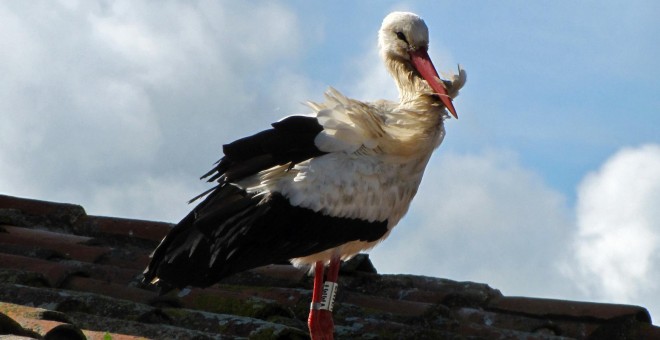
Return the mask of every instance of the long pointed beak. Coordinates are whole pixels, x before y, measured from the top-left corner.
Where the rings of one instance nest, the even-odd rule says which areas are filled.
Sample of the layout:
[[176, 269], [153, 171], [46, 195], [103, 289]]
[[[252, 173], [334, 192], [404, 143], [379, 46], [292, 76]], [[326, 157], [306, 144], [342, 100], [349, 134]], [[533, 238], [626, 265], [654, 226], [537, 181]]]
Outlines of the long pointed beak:
[[444, 84], [441, 80], [426, 50], [424, 49], [420, 49], [409, 52], [411, 63], [415, 68], [439, 96], [443, 103], [453, 116], [458, 119], [457, 114], [451, 99], [448, 94]]

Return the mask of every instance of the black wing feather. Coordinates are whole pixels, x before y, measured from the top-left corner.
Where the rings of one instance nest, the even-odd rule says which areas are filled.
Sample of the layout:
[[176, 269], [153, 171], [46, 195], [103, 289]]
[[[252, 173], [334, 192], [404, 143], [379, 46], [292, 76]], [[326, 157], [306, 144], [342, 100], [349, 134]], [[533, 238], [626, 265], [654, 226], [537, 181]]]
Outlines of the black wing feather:
[[327, 216], [306, 208], [292, 206], [286, 198], [279, 194], [258, 198], [232, 185], [228, 185], [210, 195], [199, 205], [204, 205], [199, 213], [197, 208], [179, 223], [163, 241], [154, 253], [152, 261], [145, 274], [145, 280], [150, 281], [155, 277], [159, 277], [164, 286], [182, 288], [189, 285], [206, 287], [230, 275], [261, 266], [306, 256], [356, 240], [368, 242], [376, 241], [387, 232], [387, 221], [370, 222], [358, 219]]
[[359, 240], [370, 242], [381, 238], [387, 231], [387, 221], [368, 222], [363, 220], [328, 216], [305, 208], [292, 206], [287, 198], [277, 193], [262, 195], [251, 194], [231, 183], [277, 165], [293, 164], [326, 154], [314, 146], [314, 138], [323, 128], [314, 117], [292, 116], [272, 124], [272, 128], [223, 146], [224, 156], [211, 171], [202, 177], [220, 184], [196, 198], [205, 197], [194, 209], [171, 230], [154, 252], [151, 261], [144, 274], [146, 283], [158, 277], [162, 287], [208, 286], [229, 275], [260, 266], [306, 256], [352, 241]]
[[222, 182], [230, 182], [238, 180], [274, 166], [289, 163], [298, 163], [325, 154], [315, 146], [314, 139], [323, 129], [315, 117], [299, 116], [291, 116], [272, 124], [272, 129], [266, 130], [245, 138], [239, 139], [223, 146], [224, 157], [217, 162], [217, 166], [202, 177], [211, 182], [218, 180]]

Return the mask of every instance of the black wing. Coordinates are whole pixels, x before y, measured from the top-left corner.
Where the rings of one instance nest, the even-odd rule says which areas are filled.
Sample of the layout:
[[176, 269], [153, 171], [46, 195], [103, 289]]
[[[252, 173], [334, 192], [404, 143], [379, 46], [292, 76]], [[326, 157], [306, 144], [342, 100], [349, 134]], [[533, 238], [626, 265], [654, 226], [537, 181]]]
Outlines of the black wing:
[[288, 163], [298, 163], [325, 154], [315, 146], [314, 139], [323, 129], [315, 117], [299, 116], [291, 116], [272, 124], [272, 129], [266, 130], [251, 136], [240, 139], [223, 146], [224, 157], [219, 160], [214, 168], [202, 177], [211, 182], [218, 180], [222, 183], [236, 181], [271, 167]]
[[279, 194], [261, 195], [250, 194], [231, 183], [277, 165], [293, 164], [326, 154], [314, 146], [314, 138], [323, 128], [314, 117], [292, 116], [273, 124], [273, 128], [223, 146], [224, 156], [211, 171], [202, 177], [219, 182], [217, 186], [197, 198], [208, 195], [180, 222], [169, 233], [154, 252], [151, 261], [144, 274], [146, 283], [158, 277], [162, 286], [184, 287], [190, 285], [203, 287], [208, 286], [229, 275], [260, 266], [309, 255], [355, 240], [375, 241], [387, 232], [387, 221], [374, 222], [323, 215], [306, 208], [292, 206], [286, 198]]

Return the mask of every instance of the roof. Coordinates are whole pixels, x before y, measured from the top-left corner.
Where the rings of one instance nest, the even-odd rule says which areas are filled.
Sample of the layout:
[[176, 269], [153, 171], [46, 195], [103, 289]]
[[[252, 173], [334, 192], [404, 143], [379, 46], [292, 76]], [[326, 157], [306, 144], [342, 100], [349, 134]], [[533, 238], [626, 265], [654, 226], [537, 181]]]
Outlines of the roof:
[[[0, 195], [0, 333], [29, 338], [104, 339], [216, 339], [304, 339], [308, 337], [306, 323], [311, 295], [312, 279], [301, 270], [285, 264], [267, 266], [233, 276], [207, 289], [191, 289], [162, 296], [139, 284], [142, 271], [148, 262], [148, 256], [172, 225], [168, 223], [88, 215], [81, 206]], [[650, 315], [645, 307], [507, 296], [485, 284], [411, 275], [379, 275], [365, 254], [343, 264], [334, 314], [337, 338], [559, 339], [660, 339], [660, 329], [652, 324]]]

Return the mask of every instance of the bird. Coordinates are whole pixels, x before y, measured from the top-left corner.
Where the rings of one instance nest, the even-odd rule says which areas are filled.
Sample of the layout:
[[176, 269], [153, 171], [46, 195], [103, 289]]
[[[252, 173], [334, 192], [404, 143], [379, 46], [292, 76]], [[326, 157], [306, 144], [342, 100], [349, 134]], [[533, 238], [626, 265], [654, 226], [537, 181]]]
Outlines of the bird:
[[424, 20], [413, 12], [393, 12], [385, 17], [378, 33], [379, 52], [387, 70], [395, 81], [399, 94], [399, 101], [380, 100], [365, 102], [346, 97], [331, 86], [325, 93], [323, 102], [307, 102], [311, 113], [288, 116], [272, 124], [268, 129], [223, 145], [223, 155], [210, 171], [201, 177], [214, 185], [191, 201], [200, 201], [164, 238], [151, 255], [151, 260], [143, 274], [145, 283], [159, 286], [163, 289], [182, 289], [189, 286], [207, 287], [228, 276], [261, 266], [289, 261], [296, 266], [310, 268], [314, 281], [308, 325], [312, 339], [332, 339], [334, 332], [332, 313], [340, 264], [361, 252], [372, 248], [386, 238], [408, 210], [432, 153], [441, 143], [445, 135], [444, 122], [452, 116], [458, 118], [453, 101], [467, 80], [466, 71], [459, 65], [457, 74], [452, 74], [445, 80], [440, 78], [428, 54], [429, 32]]

